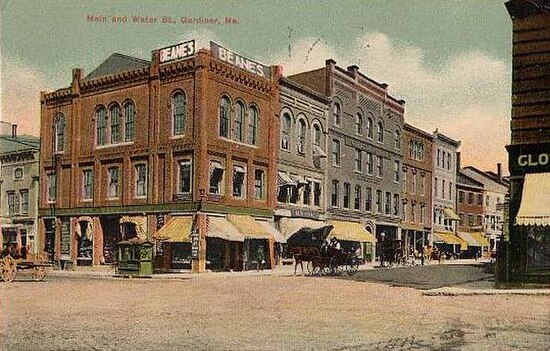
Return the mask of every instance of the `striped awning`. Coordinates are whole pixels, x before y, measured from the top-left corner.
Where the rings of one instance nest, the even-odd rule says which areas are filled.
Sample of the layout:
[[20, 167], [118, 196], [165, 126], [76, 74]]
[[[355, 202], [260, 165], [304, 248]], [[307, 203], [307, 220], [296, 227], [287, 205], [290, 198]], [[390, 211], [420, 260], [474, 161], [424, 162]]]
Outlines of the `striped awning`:
[[154, 239], [159, 240], [164, 240], [170, 242], [190, 242], [190, 236], [193, 224], [193, 216], [177, 216], [171, 218], [153, 237]]
[[442, 243], [454, 245], [460, 245], [460, 250], [467, 250], [468, 244], [464, 239], [462, 239], [458, 236], [451, 232], [447, 232], [437, 231], [438, 232], [434, 232], [434, 242], [437, 243]]
[[484, 247], [489, 246], [489, 241], [484, 237], [482, 233], [474, 232], [457, 232], [458, 236], [462, 239], [466, 241], [469, 246], [478, 247]]
[[287, 173], [279, 171], [277, 175], [277, 185], [280, 186], [296, 186], [297, 184]]
[[247, 215], [236, 215], [228, 214], [227, 218], [239, 231], [246, 239], [274, 239], [270, 232], [268, 230], [252, 217]]
[[455, 220], [459, 221], [460, 219], [460, 218], [453, 210], [449, 208], [445, 208], [443, 211], [444, 216], [446, 219]]
[[218, 238], [229, 241], [237, 241], [242, 242], [245, 240], [245, 236], [232, 224], [224, 217], [212, 216], [207, 216], [207, 224], [206, 237]]
[[329, 235], [331, 237], [335, 237], [339, 240], [346, 241], [367, 242], [371, 242], [373, 243], [377, 241], [376, 237], [371, 233], [366, 230], [361, 223], [357, 222], [341, 221], [337, 220], [328, 221], [328, 224], [334, 226]]
[[312, 219], [300, 218], [281, 218], [280, 223], [280, 227], [283, 237], [287, 239], [295, 233], [299, 231], [300, 229], [305, 228], [318, 229], [327, 225], [329, 225], [325, 222]]
[[286, 243], [286, 239], [282, 234], [282, 233], [277, 230], [270, 222], [266, 221], [257, 220], [258, 223], [265, 227], [265, 228], [274, 238], [276, 243], [277, 242], [282, 243]]
[[525, 175], [522, 195], [521, 204], [515, 220], [516, 225], [547, 226], [550, 226], [550, 173], [534, 173]]

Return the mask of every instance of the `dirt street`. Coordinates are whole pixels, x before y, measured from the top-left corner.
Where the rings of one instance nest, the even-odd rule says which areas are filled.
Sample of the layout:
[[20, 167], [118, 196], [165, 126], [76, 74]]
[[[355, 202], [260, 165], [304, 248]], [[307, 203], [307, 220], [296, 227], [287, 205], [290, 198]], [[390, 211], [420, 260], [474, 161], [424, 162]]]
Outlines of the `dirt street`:
[[164, 280], [92, 279], [49, 277], [43, 282], [17, 281], [10, 284], [0, 283], [0, 350], [236, 350], [351, 350], [548, 350], [550, 346], [550, 302], [548, 296], [473, 296], [435, 297], [422, 296], [420, 290], [345, 279], [282, 276], [224, 277], [211, 276], [207, 278], [168, 281]]

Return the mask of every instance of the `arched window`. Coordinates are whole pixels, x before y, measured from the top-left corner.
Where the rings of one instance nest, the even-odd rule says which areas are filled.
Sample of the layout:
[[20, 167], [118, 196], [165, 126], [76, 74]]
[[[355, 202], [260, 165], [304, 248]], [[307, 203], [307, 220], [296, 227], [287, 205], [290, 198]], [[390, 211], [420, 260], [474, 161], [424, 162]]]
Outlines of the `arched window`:
[[245, 110], [244, 106], [241, 102], [237, 102], [235, 106], [235, 119], [234, 124], [235, 122], [234, 135], [234, 140], [242, 142], [243, 141], [244, 133], [243, 134], [244, 126], [244, 116]]
[[305, 154], [306, 136], [306, 124], [304, 120], [305, 119], [299, 119], [298, 122], [298, 128], [297, 132], [298, 136], [298, 152], [303, 154], [304, 152]]
[[107, 140], [106, 137], [107, 116], [107, 112], [105, 108], [106, 107], [100, 106], [102, 107], [97, 108], [95, 116], [96, 122], [96, 143], [98, 146], [105, 145]]
[[256, 145], [258, 140], [257, 141], [258, 137], [257, 133], [258, 131], [259, 115], [258, 110], [255, 106], [251, 106], [248, 110], [248, 143], [252, 145]]
[[321, 128], [318, 124], [314, 124], [313, 127], [313, 144], [319, 146], [320, 146], [321, 142], [321, 138], [322, 134], [321, 132]]
[[366, 124], [366, 133], [368, 138], [371, 139], [373, 138], [373, 120], [371, 117], [367, 117]]
[[338, 103], [334, 103], [333, 108], [333, 123], [334, 125], [339, 126], [341, 121], [341, 109], [339, 104]]
[[381, 143], [383, 143], [384, 139], [384, 128], [381, 122], [379, 122], [377, 126], [377, 141]]
[[56, 153], [60, 153], [64, 151], [64, 137], [65, 123], [65, 119], [63, 115], [62, 114], [58, 114], [55, 118], [54, 125], [55, 130], [54, 149]]
[[114, 104], [110, 109], [110, 120], [111, 142], [112, 144], [119, 143], [121, 140], [120, 125], [120, 107], [116, 104]]
[[287, 112], [283, 113], [283, 114], [281, 130], [281, 149], [288, 150], [290, 150], [290, 139], [291, 121], [291, 117]]
[[396, 129], [394, 136], [394, 139], [395, 149], [400, 150], [401, 148], [401, 134], [399, 130], [400, 129]]
[[186, 102], [185, 95], [181, 92], [176, 92], [172, 97], [171, 105], [172, 111], [173, 135], [180, 135], [184, 133], [184, 129], [186, 109]]
[[134, 140], [135, 130], [135, 118], [134, 120], [135, 114], [135, 106], [133, 102], [129, 101], [124, 104], [125, 127], [125, 141], [132, 141]]
[[224, 96], [220, 99], [219, 112], [219, 136], [227, 138], [229, 136], [230, 120], [230, 102], [228, 98]]
[[361, 114], [359, 113], [356, 114], [355, 122], [356, 130], [356, 134], [361, 135], [363, 134], [363, 118]]

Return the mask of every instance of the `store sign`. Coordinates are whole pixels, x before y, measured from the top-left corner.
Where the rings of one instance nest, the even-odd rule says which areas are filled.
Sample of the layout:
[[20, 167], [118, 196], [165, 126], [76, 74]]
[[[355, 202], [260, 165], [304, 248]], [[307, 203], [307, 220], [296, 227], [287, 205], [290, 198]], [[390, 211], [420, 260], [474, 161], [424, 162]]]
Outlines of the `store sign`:
[[297, 217], [315, 219], [319, 219], [319, 215], [317, 212], [303, 209], [291, 209], [291, 216], [293, 217]]
[[191, 256], [194, 260], [199, 258], [199, 235], [197, 225], [196, 227], [196, 223], [193, 227], [191, 235]]
[[159, 49], [159, 59], [160, 63], [164, 63], [173, 61], [189, 57], [195, 55], [195, 40], [191, 40], [185, 42], [170, 46], [165, 48]]
[[210, 42], [211, 53], [213, 57], [217, 58], [232, 65], [240, 68], [266, 79], [270, 79], [271, 75], [271, 69], [264, 65], [255, 61], [242, 56], [217, 44], [213, 42]]
[[156, 228], [157, 230], [161, 229], [164, 225], [165, 223], [165, 219], [164, 214], [160, 213], [156, 214]]
[[509, 154], [510, 171], [512, 175], [519, 175], [527, 173], [531, 173], [550, 172], [550, 144], [545, 144], [510, 145], [507, 147]]

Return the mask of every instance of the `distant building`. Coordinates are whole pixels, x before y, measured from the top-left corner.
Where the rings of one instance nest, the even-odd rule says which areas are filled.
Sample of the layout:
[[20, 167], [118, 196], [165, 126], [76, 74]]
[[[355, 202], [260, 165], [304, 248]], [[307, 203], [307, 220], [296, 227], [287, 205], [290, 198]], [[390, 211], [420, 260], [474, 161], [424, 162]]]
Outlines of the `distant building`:
[[10, 134], [0, 134], [0, 224], [1, 228], [0, 237], [3, 251], [10, 246], [10, 250], [21, 250], [35, 254], [42, 252], [43, 247], [39, 247], [37, 240], [37, 210], [39, 186], [39, 162], [40, 140], [33, 136], [17, 135], [17, 126], [2, 121], [2, 132], [10, 131]]

